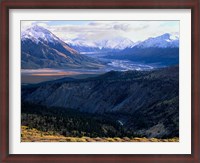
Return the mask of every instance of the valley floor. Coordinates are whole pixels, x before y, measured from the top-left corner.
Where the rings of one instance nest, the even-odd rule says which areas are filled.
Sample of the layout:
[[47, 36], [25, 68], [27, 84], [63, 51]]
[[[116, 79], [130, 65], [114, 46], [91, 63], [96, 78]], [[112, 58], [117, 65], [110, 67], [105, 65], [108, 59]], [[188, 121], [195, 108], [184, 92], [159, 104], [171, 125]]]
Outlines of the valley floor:
[[101, 138], [99, 137], [95, 138], [85, 137], [78, 138], [80, 137], [66, 137], [53, 132], [43, 132], [38, 130], [34, 128], [30, 129], [30, 128], [26, 126], [22, 126], [21, 129], [21, 142], [179, 142], [179, 138], [175, 137], [175, 138], [166, 139], [148, 138], [142, 137], [144, 138], [133, 137], [135, 138], [122, 137], [124, 138], [114, 137], [115, 138], [105, 137]]

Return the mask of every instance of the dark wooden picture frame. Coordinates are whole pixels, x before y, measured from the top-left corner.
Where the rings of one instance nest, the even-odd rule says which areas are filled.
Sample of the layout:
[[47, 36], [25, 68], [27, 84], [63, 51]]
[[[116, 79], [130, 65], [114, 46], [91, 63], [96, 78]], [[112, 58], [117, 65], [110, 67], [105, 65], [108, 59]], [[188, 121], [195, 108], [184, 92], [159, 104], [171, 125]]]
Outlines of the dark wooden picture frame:
[[[199, 129], [200, 125], [199, 102], [200, 98], [199, 79], [200, 66], [199, 64], [200, 58], [199, 49], [200, 45], [199, 43], [200, 11], [199, 13], [200, 5], [200, 0], [108, 0], [64, 0], [17, 0], [19, 1], [11, 0], [3, 0], [1, 3], [1, 42], [0, 67], [1, 65], [0, 74], [0, 87], [1, 95], [0, 99], [1, 117], [1, 141], [0, 162], [149, 162], [161, 162], [176, 163], [181, 162], [196, 163], [200, 163], [200, 131]], [[55, 155], [43, 155], [35, 154], [37, 155], [9, 154], [9, 10], [11, 9], [191, 9], [192, 13], [192, 31], [191, 35], [192, 39], [192, 68], [191, 66], [192, 82], [192, 108], [192, 154], [188, 155], [163, 155], [151, 154], [133, 155], [94, 155]]]

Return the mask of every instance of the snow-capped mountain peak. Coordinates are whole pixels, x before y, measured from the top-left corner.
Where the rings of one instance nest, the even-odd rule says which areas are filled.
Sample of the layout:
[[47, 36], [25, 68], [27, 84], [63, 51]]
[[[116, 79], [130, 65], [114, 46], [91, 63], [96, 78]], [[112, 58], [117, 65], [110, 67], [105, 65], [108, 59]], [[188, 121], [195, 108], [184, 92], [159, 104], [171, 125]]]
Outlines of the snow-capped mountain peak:
[[171, 34], [170, 35], [170, 39], [173, 40], [179, 40], [179, 34], [177, 33], [173, 33]]
[[95, 41], [91, 41], [78, 38], [77, 38], [70, 40], [65, 40], [66, 43], [70, 45], [75, 46], [87, 47], [103, 49], [110, 49], [121, 50], [126, 48], [129, 47], [133, 46], [134, 43], [130, 40], [126, 38], [122, 37], [113, 37], [115, 38], [108, 39], [104, 39]]
[[104, 48], [117, 49], [121, 50], [126, 48], [129, 47], [134, 44], [132, 41], [126, 38], [120, 37], [116, 37], [108, 40], [103, 40], [99, 42], [97, 42], [97, 45], [102, 46]]
[[70, 39], [65, 40], [65, 44], [66, 43], [70, 45], [75, 46], [90, 47], [96, 47], [96, 46], [95, 42], [86, 41], [84, 40], [75, 38], [75, 39], [70, 40]]
[[34, 26], [33, 26], [27, 29], [21, 33], [21, 37], [22, 41], [26, 39], [30, 39], [35, 42], [37, 43], [41, 41], [50, 42], [51, 42], [59, 41], [59, 38], [57, 37], [48, 30], [40, 26], [36, 25]]
[[21, 49], [22, 57], [21, 61], [22, 65], [22, 68], [55, 68], [84, 68], [88, 67], [90, 68], [92, 67], [97, 68], [100, 66], [104, 66], [104, 65], [100, 63], [100, 62], [88, 57], [84, 56], [80, 54], [74, 49], [60, 39], [48, 30], [42, 27], [38, 26], [31, 26], [33, 27], [29, 28], [21, 33]]
[[168, 34], [170, 33], [165, 33], [165, 34], [152, 38], [152, 37], [136, 45], [136, 47], [143, 48], [157, 47], [162, 48], [166, 48], [171, 47], [171, 48], [175, 47], [179, 47], [179, 39], [178, 35]]

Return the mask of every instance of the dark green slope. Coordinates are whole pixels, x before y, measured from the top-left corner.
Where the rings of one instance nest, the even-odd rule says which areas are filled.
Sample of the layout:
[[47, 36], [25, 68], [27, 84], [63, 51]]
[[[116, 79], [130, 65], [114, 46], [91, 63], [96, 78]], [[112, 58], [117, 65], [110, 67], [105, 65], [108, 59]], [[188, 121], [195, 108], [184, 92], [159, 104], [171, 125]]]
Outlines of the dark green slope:
[[65, 79], [57, 81], [44, 83], [31, 86], [26, 86], [22, 87], [22, 101], [31, 104], [43, 105], [47, 107], [54, 107], [69, 108], [79, 112], [83, 112], [97, 114], [105, 118], [111, 119], [116, 122], [122, 125], [126, 133], [133, 133], [137, 135], [152, 137], [169, 137], [178, 136], [178, 130], [179, 126], [178, 122], [179, 118], [179, 70], [178, 66], [155, 70], [153, 71], [137, 71], [117, 72], [113, 71], [97, 77], [79, 80], [69, 80]]

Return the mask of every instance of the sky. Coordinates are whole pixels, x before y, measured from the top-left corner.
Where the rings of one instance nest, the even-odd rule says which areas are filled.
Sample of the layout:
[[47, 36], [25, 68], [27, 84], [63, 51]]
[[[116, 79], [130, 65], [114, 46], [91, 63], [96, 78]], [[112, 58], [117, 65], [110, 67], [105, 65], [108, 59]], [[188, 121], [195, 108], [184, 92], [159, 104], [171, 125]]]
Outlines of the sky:
[[134, 42], [142, 41], [148, 38], [152, 37], [156, 37], [161, 35], [167, 33], [178, 35], [179, 35], [179, 21], [21, 21], [21, 30], [23, 31], [30, 27], [34, 25], [38, 25], [43, 27], [49, 30], [64, 41], [70, 40], [78, 38], [79, 40], [86, 41], [96, 41], [113, 38], [120, 37], [128, 38]]

